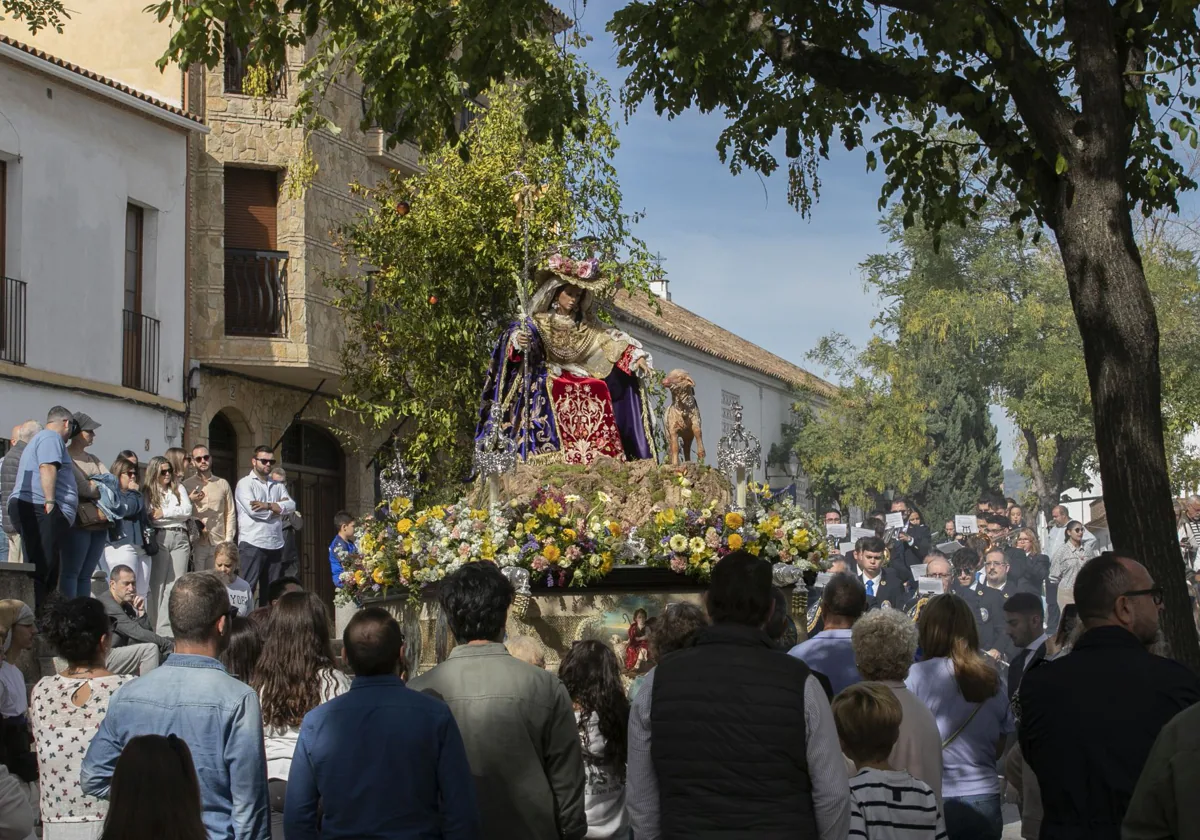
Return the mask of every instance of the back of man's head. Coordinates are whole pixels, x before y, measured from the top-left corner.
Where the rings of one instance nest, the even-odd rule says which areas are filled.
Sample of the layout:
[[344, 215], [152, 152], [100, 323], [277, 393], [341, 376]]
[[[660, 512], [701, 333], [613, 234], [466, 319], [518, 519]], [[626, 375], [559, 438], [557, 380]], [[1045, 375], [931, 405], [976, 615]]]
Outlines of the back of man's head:
[[16, 436], [18, 441], [27, 443], [42, 430], [42, 425], [34, 420], [27, 420], [18, 427]]
[[843, 573], [833, 575], [825, 586], [822, 596], [822, 610], [825, 615], [843, 618], [852, 625], [867, 609], [868, 605], [864, 585], [857, 575]]
[[1115, 552], [1105, 552], [1084, 564], [1077, 576], [1074, 589], [1074, 596], [1080, 618], [1085, 627], [1107, 620], [1113, 615], [1118, 597], [1131, 588], [1131, 574]]
[[214, 574], [206, 572], [184, 574], [174, 585], [169, 599], [168, 610], [175, 641], [202, 645], [217, 637], [216, 622], [230, 612], [230, 603], [224, 582]]
[[503, 636], [508, 610], [515, 596], [513, 586], [492, 562], [482, 561], [467, 563], [439, 583], [439, 601], [451, 632], [459, 644], [475, 641], [488, 641], [499, 642]]
[[403, 650], [404, 638], [399, 625], [393, 617], [380, 607], [367, 607], [356, 613], [348, 623], [343, 635], [343, 642], [347, 661], [356, 676], [377, 676], [398, 674]]
[[1025, 592], [1017, 592], [1004, 601], [1004, 612], [1027, 616], [1036, 616], [1040, 619], [1044, 619], [1044, 608], [1041, 598], [1031, 593]]
[[770, 562], [739, 549], [727, 555], [713, 569], [707, 596], [707, 607], [711, 620], [715, 623], [731, 623], [760, 628], [766, 621], [772, 609], [772, 576]]

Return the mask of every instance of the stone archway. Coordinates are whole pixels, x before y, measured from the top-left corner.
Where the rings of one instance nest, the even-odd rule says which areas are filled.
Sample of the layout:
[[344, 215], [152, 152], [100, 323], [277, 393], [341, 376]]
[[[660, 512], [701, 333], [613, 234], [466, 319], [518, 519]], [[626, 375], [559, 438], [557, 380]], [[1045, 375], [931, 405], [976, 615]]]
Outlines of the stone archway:
[[341, 446], [330, 432], [313, 423], [299, 422], [292, 425], [283, 436], [279, 456], [281, 464], [288, 474], [288, 490], [303, 518], [303, 527], [298, 536], [300, 559], [300, 577], [305, 589], [319, 594], [331, 609], [335, 590], [328, 561], [328, 546], [333, 537], [333, 517], [345, 506], [345, 458]]
[[236, 485], [241, 473], [238, 464], [238, 434], [234, 424], [224, 412], [218, 412], [210, 421], [208, 429], [208, 446], [212, 459], [212, 470], [213, 474], [228, 481], [231, 488]]

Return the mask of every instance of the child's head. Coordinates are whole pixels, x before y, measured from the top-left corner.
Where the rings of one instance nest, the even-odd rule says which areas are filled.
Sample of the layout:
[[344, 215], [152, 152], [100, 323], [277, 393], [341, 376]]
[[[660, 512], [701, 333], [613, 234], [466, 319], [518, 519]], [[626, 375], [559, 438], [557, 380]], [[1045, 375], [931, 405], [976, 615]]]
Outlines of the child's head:
[[232, 583], [236, 578], [240, 570], [238, 549], [236, 543], [229, 541], [219, 544], [216, 548], [214, 554], [214, 570], [228, 583]]
[[334, 518], [334, 523], [338, 536], [349, 542], [354, 540], [356, 521], [352, 515], [345, 511], [341, 511], [336, 514]]
[[858, 767], [886, 762], [898, 738], [903, 711], [891, 689], [880, 683], [864, 682], [847, 687], [833, 699], [832, 708], [842, 750]]

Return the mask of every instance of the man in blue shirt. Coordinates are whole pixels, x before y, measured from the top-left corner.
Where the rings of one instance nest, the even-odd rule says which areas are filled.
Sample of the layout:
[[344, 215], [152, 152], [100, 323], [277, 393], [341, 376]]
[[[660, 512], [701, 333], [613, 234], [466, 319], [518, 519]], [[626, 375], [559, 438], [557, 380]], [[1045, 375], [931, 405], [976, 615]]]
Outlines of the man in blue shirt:
[[200, 572], [179, 577], [171, 593], [168, 606], [175, 647], [163, 665], [124, 686], [110, 701], [108, 711], [90, 744], [79, 775], [84, 794], [105, 799], [109, 794], [113, 772], [123, 748], [133, 737], [148, 734], [175, 735], [189, 744], [198, 777], [205, 825], [209, 840], [270, 840], [269, 799], [261, 711], [255, 690], [227, 673], [218, 658], [228, 644], [231, 610], [224, 582], [210, 573]]
[[40, 615], [47, 593], [57, 587], [61, 549], [66, 536], [75, 519], [78, 502], [78, 495], [73, 466], [65, 445], [75, 429], [72, 413], [62, 406], [56, 406], [49, 411], [44, 430], [35, 435], [21, 454], [14, 487], [7, 503], [7, 511], [21, 538], [25, 562], [35, 564], [34, 582], [36, 607]]
[[407, 688], [397, 675], [402, 665], [404, 639], [398, 624], [383, 608], [371, 607], [354, 614], [344, 633], [345, 654], [356, 676], [349, 692], [316, 707], [305, 716], [289, 773], [283, 826], [288, 840], [333, 840], [370, 837], [382, 840], [477, 840], [481, 834], [475, 786], [462, 737], [446, 703]]
[[342, 588], [341, 576], [343, 571], [343, 562], [346, 557], [358, 551], [354, 543], [356, 522], [352, 515], [345, 511], [341, 511], [334, 516], [334, 523], [337, 533], [330, 545], [328, 555], [333, 582], [336, 588]]
[[821, 604], [824, 630], [793, 648], [788, 654], [805, 662], [811, 670], [828, 677], [834, 695], [850, 685], [860, 682], [862, 678], [857, 669], [851, 639], [851, 627], [868, 608], [864, 586], [855, 575], [843, 573], [833, 575], [824, 589]]

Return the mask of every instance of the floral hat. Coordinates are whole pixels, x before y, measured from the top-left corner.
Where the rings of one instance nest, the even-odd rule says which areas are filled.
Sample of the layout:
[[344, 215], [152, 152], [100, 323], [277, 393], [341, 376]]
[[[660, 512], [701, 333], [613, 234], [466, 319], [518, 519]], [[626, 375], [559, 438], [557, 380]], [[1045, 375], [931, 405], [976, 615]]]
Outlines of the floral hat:
[[596, 293], [607, 291], [610, 284], [600, 273], [599, 260], [594, 257], [586, 259], [573, 259], [556, 252], [548, 258], [546, 267], [538, 270], [536, 280], [539, 285], [556, 278], [562, 282], [574, 285], [582, 289]]

